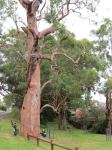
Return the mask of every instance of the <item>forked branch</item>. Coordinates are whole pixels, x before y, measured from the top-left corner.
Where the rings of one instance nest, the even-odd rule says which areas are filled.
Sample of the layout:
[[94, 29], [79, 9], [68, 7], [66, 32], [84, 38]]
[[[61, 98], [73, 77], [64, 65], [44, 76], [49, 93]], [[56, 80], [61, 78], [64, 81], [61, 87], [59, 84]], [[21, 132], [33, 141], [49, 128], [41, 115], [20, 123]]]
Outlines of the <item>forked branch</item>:
[[31, 2], [28, 0], [19, 0], [20, 4], [26, 9], [28, 8], [28, 4]]
[[56, 56], [61, 55], [62, 55], [67, 58], [72, 62], [74, 63], [72, 64], [75, 64], [77, 66], [79, 62], [81, 57], [79, 57], [75, 60], [71, 57], [69, 56], [65, 53], [60, 52], [56, 52], [54, 53], [50, 56], [48, 56], [42, 55], [40, 59], [46, 59], [50, 61], [53, 61]]

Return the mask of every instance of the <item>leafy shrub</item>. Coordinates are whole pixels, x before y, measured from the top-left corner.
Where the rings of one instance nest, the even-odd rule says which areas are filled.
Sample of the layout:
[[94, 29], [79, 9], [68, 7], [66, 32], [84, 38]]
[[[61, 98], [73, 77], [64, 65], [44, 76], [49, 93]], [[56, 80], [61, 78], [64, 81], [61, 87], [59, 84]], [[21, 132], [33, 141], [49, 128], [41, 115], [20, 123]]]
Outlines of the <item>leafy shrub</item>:
[[0, 110], [5, 111], [7, 110], [6, 106], [2, 105], [0, 105]]

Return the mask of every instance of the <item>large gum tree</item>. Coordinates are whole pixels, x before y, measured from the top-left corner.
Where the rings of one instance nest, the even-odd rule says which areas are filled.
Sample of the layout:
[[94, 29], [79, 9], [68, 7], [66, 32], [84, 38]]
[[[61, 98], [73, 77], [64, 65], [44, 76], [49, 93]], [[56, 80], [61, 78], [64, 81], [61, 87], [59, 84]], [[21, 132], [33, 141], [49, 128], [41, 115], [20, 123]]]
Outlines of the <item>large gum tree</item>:
[[[41, 90], [47, 83], [47, 82], [43, 85], [41, 87], [40, 80], [40, 65], [42, 61], [42, 60], [46, 59], [52, 62], [56, 55], [65, 55], [63, 56], [70, 58], [66, 54], [60, 53], [59, 49], [55, 51], [50, 55], [43, 55], [41, 50], [39, 47], [39, 41], [49, 34], [53, 33], [57, 31], [58, 31], [59, 23], [61, 21], [67, 16], [71, 13], [77, 14], [81, 14], [81, 10], [85, 8], [89, 10], [94, 11], [93, 6], [93, 2], [97, 3], [97, 0], [18, 0], [23, 7], [26, 11], [27, 19], [27, 27], [22, 27], [23, 31], [27, 34], [28, 52], [27, 60], [27, 90], [25, 95], [24, 98], [20, 113], [21, 119], [21, 134], [26, 137], [27, 137], [27, 135], [35, 136], [35, 137], [39, 136], [40, 122], [40, 108]], [[51, 24], [50, 25], [49, 27], [40, 32], [39, 32], [37, 24], [41, 19], [44, 19]], [[74, 59], [69, 58], [73, 61], [73, 63], [75, 63]]]

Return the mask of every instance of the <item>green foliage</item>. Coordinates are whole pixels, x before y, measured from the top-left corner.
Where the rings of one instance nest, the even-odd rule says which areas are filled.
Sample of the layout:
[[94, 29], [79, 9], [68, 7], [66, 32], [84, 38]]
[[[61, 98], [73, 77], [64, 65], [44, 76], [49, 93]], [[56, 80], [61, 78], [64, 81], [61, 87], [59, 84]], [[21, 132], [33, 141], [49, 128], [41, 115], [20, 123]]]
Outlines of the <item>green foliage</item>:
[[107, 94], [112, 88], [112, 77], [108, 76], [106, 82], [104, 83], [104, 87], [103, 88], [100, 92], [106, 95], [107, 95]]
[[[25, 90], [25, 80], [26, 68], [24, 58], [23, 60], [25, 53], [25, 43], [21, 41], [23, 41], [24, 41], [24, 34], [22, 33], [20, 33], [20, 41], [19, 40], [17, 37], [17, 34], [15, 30], [13, 30], [8, 33], [10, 34], [7, 34], [2, 37], [1, 44], [0, 53], [1, 57], [0, 72], [1, 74], [0, 79], [2, 82], [2, 86], [1, 86], [4, 91], [8, 91], [9, 94], [6, 95], [4, 99], [7, 105], [8, 106], [12, 104], [17, 107], [21, 107]], [[19, 41], [22, 44], [20, 45], [19, 46]], [[24, 54], [21, 54], [21, 50], [22, 48], [22, 53]], [[1, 46], [4, 45], [3, 47]]]
[[7, 110], [5, 109], [7, 109], [5, 105], [1, 105], [0, 103], [0, 110], [5, 111]]
[[101, 25], [98, 30], [94, 31], [93, 32], [97, 39], [96, 41], [96, 45], [95, 48], [96, 54], [98, 54], [101, 59], [105, 59], [105, 61], [108, 65], [108, 67], [112, 60], [111, 52], [112, 42], [112, 21], [107, 18], [105, 18], [103, 23]]
[[44, 17], [46, 20], [47, 21], [50, 23], [56, 23], [54, 22], [58, 20], [62, 17], [63, 19], [63, 17], [68, 15], [71, 11], [72, 12], [76, 14], [81, 14], [83, 15], [82, 11], [85, 7], [87, 11], [91, 12], [95, 12], [96, 7], [99, 2], [99, 0], [85, 0], [81, 1], [81, 0], [74, 2], [76, 3], [72, 2], [71, 3], [70, 5], [69, 2], [70, 1], [64, 0], [50, 0], [47, 6], [47, 9], [45, 13], [45, 17]]
[[47, 125], [48, 122], [53, 122], [54, 121], [56, 117], [56, 113], [55, 112], [54, 113], [52, 109], [48, 108], [49, 109], [45, 109], [41, 114], [41, 119], [40, 120], [42, 125]]
[[3, 1], [5, 0], [0, 0], [0, 34], [2, 31], [2, 27], [3, 21], [5, 21], [9, 16], [10, 18], [16, 9], [16, 5], [18, 3], [14, 0], [7, 0]]
[[104, 94], [105, 95], [107, 94], [108, 90], [112, 89], [111, 75], [111, 71], [109, 70], [111, 70], [112, 58], [111, 52], [112, 46], [112, 20], [111, 20], [107, 18], [105, 18], [102, 23], [98, 30], [94, 31], [94, 35], [95, 35], [97, 40], [95, 42], [95, 50], [97, 55], [99, 55], [99, 57], [101, 60], [101, 62], [105, 62], [106, 63], [102, 63], [101, 67], [99, 68], [106, 67], [105, 71], [101, 73], [102, 76], [105, 80], [104, 84], [100, 86], [103, 86], [101, 87], [100, 88], [100, 92]]
[[99, 72], [103, 71], [106, 69], [106, 65], [105, 61], [96, 54], [96, 51], [94, 46], [94, 42], [90, 42], [90, 41], [86, 39], [78, 40], [75, 38], [74, 34], [70, 33], [63, 25], [58, 24], [59, 30], [60, 31], [55, 34], [55, 36], [51, 36], [45, 37], [41, 44], [43, 46], [42, 51], [46, 53], [53, 54], [51, 53], [57, 52], [65, 54], [71, 58], [75, 61], [75, 60], [79, 59], [77, 66], [67, 57], [63, 55], [57, 55], [53, 62], [50, 63], [45, 61], [41, 66], [42, 72], [41, 71], [42, 79], [42, 83], [46, 82], [47, 80], [51, 79], [52, 81], [47, 87], [42, 94], [42, 105], [47, 104], [45, 103], [50, 103], [55, 100], [53, 99], [58, 99], [60, 100], [63, 96], [63, 100], [66, 99], [67, 106], [68, 108], [87, 107], [89, 106], [91, 98], [91, 91], [94, 91], [94, 88], [100, 79]]
[[[91, 101], [87, 107], [84, 102], [84, 105], [83, 103], [82, 109], [80, 108], [82, 112], [82, 116], [81, 118], [77, 118], [75, 115], [75, 113], [73, 113], [69, 111], [68, 110], [67, 120], [75, 127], [83, 129], [89, 131], [102, 134], [105, 134], [106, 124], [105, 112], [105, 108], [103, 104], [98, 102], [99, 101]], [[85, 104], [85, 108], [84, 106]]]

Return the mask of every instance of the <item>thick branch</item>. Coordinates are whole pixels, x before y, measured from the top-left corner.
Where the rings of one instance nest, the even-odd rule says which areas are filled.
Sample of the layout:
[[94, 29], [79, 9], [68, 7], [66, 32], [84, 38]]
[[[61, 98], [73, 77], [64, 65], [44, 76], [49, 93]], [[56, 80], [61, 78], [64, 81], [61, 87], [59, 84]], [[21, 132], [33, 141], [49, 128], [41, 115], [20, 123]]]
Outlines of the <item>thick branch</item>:
[[33, 47], [35, 48], [38, 44], [38, 36], [34, 30], [30, 29], [29, 30], [32, 34], [34, 38], [34, 43]]
[[59, 112], [61, 108], [62, 104], [63, 106], [64, 101], [63, 100], [58, 104], [57, 109], [58, 113]]
[[26, 10], [29, 3], [29, 0], [19, 0], [20, 3]]
[[40, 32], [39, 31], [38, 38], [40, 39], [47, 35], [51, 33], [54, 33], [56, 30], [56, 28], [52, 26], [48, 28]]
[[71, 61], [76, 65], [78, 65], [80, 58], [81, 57], [77, 58], [76, 62], [72, 57], [71, 57], [66, 54], [66, 53], [57, 52], [53, 54], [52, 53], [51, 60], [55, 59], [53, 58], [59, 55], [62, 55], [69, 59]]
[[79, 57], [75, 60], [66, 54], [66, 53], [65, 53], [58, 52], [54, 53], [50, 56], [41, 55], [40, 58], [41, 59], [46, 59], [50, 61], [53, 61], [56, 56], [61, 55], [65, 56], [67, 58], [71, 61], [76, 65], [78, 65], [79, 62], [81, 57]]
[[42, 55], [38, 58], [46, 60], [52, 61], [54, 60], [52, 60], [50, 55]]
[[21, 27], [23, 31], [27, 34], [28, 34], [28, 27]]
[[56, 110], [52, 105], [48, 104], [45, 104], [45, 105], [41, 107], [40, 112], [41, 113], [42, 112], [44, 108], [48, 107], [53, 108], [51, 109], [55, 112], [57, 112], [57, 108]]
[[49, 80], [43, 84], [41, 88], [41, 95], [43, 90], [50, 82], [51, 84], [51, 80]]

